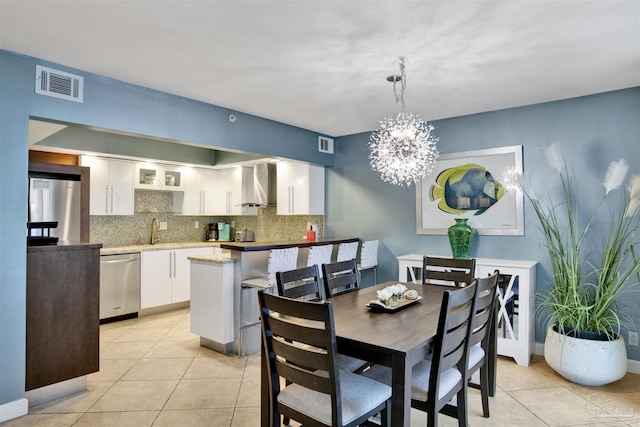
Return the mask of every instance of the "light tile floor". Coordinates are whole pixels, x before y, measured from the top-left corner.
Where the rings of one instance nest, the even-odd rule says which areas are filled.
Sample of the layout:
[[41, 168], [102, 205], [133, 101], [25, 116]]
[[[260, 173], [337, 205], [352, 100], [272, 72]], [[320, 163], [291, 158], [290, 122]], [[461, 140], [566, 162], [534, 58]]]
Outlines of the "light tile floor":
[[[190, 333], [188, 308], [101, 326], [101, 371], [88, 376], [88, 391], [30, 408], [26, 416], [0, 424], [4, 427], [50, 426], [99, 427], [175, 427], [259, 426], [259, 355], [245, 357], [225, 356], [199, 346], [199, 337]], [[550, 369], [542, 357], [534, 356], [529, 367], [518, 366], [511, 358], [500, 358], [498, 362], [498, 392], [491, 402], [491, 418], [482, 418], [479, 392], [469, 389], [470, 426], [633, 426], [640, 427], [640, 375], [628, 374], [620, 381], [606, 386], [594, 388], [579, 386], [565, 380]], [[426, 426], [424, 414], [412, 409], [412, 425]], [[440, 426], [457, 426], [456, 420], [440, 415]]]

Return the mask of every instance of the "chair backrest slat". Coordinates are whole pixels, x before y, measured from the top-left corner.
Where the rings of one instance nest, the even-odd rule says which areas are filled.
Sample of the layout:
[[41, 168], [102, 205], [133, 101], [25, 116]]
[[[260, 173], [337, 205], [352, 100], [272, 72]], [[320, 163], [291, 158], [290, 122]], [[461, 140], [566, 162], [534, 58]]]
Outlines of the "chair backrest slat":
[[309, 348], [301, 348], [298, 342], [290, 341], [283, 341], [275, 338], [272, 343], [275, 353], [279, 355], [281, 359], [285, 359], [288, 363], [282, 363], [287, 366], [293, 365], [304, 370], [312, 372], [319, 370], [326, 371], [328, 370], [326, 353], [326, 349], [319, 349], [315, 352], [309, 350]]
[[324, 330], [318, 328], [319, 321], [305, 320], [306, 323], [291, 321], [297, 319], [286, 316], [274, 316], [270, 318], [270, 325], [273, 333], [280, 336], [285, 336], [290, 339], [297, 341], [303, 341], [308, 344], [316, 347], [323, 348], [326, 344]]

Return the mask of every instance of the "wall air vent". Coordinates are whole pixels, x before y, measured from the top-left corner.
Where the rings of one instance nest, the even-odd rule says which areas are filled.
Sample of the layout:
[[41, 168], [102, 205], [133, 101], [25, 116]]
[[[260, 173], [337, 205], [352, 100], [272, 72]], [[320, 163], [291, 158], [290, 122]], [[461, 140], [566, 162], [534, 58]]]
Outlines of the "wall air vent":
[[321, 136], [319, 136], [318, 139], [318, 148], [319, 152], [331, 154], [335, 153], [334, 152], [334, 143], [333, 139]]
[[35, 91], [38, 94], [83, 103], [83, 77], [65, 72], [37, 65], [36, 66]]

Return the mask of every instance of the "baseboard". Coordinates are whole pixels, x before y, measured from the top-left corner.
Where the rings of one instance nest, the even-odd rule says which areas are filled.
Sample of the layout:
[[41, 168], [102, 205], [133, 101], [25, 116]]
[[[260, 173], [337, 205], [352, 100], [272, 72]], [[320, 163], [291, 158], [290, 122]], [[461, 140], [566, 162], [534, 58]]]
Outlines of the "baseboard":
[[27, 415], [28, 411], [28, 401], [25, 397], [17, 400], [0, 405], [0, 423], [22, 416]]
[[181, 302], [165, 305], [149, 308], [138, 310], [138, 316], [141, 317], [152, 315], [183, 308], [190, 308], [190, 300]]
[[78, 377], [56, 383], [31, 390], [25, 392], [25, 396], [29, 402], [29, 407], [39, 405], [47, 402], [87, 390], [87, 375]]
[[[629, 373], [640, 374], [640, 361], [635, 360], [627, 359], [627, 372]], [[544, 343], [536, 342], [534, 348], [534, 354], [542, 356], [544, 355]]]

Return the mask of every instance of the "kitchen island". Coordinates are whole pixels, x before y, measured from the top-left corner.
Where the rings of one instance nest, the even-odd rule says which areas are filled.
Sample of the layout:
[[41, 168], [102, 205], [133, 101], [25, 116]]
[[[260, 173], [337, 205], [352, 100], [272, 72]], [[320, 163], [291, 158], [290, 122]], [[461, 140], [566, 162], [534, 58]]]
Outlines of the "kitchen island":
[[[293, 247], [299, 247], [297, 264], [299, 268], [307, 266], [307, 260], [310, 246], [333, 244], [332, 261], [336, 260], [337, 250], [340, 243], [360, 242], [358, 238], [353, 237], [341, 238], [337, 237], [333, 238], [323, 237], [311, 242], [304, 240], [295, 240], [260, 242], [220, 242], [220, 248], [229, 253], [230, 258], [235, 260], [233, 271], [234, 301], [234, 325], [236, 325], [235, 344], [239, 338], [237, 328], [240, 323], [239, 315], [240, 311], [239, 300], [240, 302], [241, 282], [247, 279], [267, 276], [267, 268], [270, 249], [279, 249]], [[243, 324], [253, 324], [258, 322], [259, 312], [257, 298], [257, 290], [244, 290], [243, 303]], [[260, 350], [260, 327], [252, 327], [243, 330], [243, 354], [251, 354]]]
[[229, 354], [234, 351], [233, 344], [235, 335], [234, 308], [234, 281], [233, 269], [235, 262], [228, 252], [223, 254], [189, 256], [190, 265], [191, 289], [190, 318], [191, 332], [200, 336], [200, 344], [206, 347], [225, 354]]

